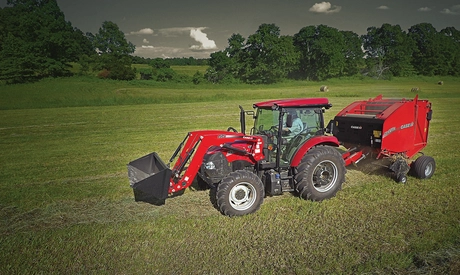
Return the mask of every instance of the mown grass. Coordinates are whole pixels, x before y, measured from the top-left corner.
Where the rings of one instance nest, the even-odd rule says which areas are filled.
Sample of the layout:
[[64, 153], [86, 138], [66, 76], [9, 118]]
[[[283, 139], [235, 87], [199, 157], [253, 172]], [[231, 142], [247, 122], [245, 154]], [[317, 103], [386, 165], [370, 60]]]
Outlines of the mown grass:
[[[0, 274], [54, 273], [141, 274], [147, 273], [170, 274], [389, 274], [457, 274], [460, 270], [460, 190], [458, 142], [460, 118], [458, 114], [460, 80], [452, 78], [439, 85], [436, 78], [394, 79], [390, 81], [366, 81], [352, 79], [332, 80], [327, 83], [303, 82], [289, 82], [271, 86], [170, 85], [147, 82], [117, 82], [77, 78], [65, 79], [49, 79], [33, 84], [0, 87]], [[390, 97], [414, 97], [411, 87], [420, 87], [419, 96], [432, 101], [434, 114], [431, 126], [429, 144], [424, 152], [437, 160], [437, 171], [431, 180], [420, 180], [410, 177], [407, 185], [396, 184], [386, 173], [372, 165], [349, 169], [343, 189], [335, 198], [320, 203], [305, 201], [292, 194], [266, 198], [260, 210], [252, 215], [236, 218], [223, 217], [211, 204], [208, 191], [187, 190], [184, 195], [168, 199], [164, 207], [135, 202], [127, 178], [126, 163], [155, 150], [166, 161], [188, 131], [199, 129], [226, 129], [229, 125], [239, 129], [238, 104], [250, 110], [254, 101], [281, 97], [328, 96], [334, 107], [325, 114], [327, 120], [348, 104], [357, 99], [373, 97], [381, 93]], [[330, 86], [330, 93], [319, 93], [319, 87], [324, 84]]]

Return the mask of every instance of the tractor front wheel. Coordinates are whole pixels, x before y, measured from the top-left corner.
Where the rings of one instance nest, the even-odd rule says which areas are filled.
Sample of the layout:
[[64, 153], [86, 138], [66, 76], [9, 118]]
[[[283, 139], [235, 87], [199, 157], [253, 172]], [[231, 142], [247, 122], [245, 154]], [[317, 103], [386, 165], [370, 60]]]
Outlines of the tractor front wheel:
[[414, 174], [417, 178], [424, 179], [430, 178], [434, 173], [435, 169], [435, 161], [432, 157], [428, 156], [420, 156], [412, 163], [411, 167]]
[[346, 171], [344, 161], [340, 153], [334, 148], [327, 146], [319, 146], [308, 151], [297, 168], [297, 172], [295, 176], [296, 184], [296, 190], [302, 198], [314, 201], [319, 201], [333, 197], [341, 188], [342, 184], [345, 180], [345, 175]]
[[252, 213], [258, 210], [263, 202], [264, 192], [264, 187], [262, 182], [258, 176], [251, 172], [243, 170], [239, 170], [231, 173], [218, 184], [216, 197], [217, 201], [217, 206], [221, 213], [228, 216], [240, 216]]

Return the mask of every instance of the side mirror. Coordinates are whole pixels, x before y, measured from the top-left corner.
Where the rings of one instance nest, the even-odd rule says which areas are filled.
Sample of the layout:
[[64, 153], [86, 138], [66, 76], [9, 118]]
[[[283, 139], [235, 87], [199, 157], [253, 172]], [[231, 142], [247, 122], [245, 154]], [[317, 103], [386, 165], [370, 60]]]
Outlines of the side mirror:
[[287, 117], [286, 122], [286, 126], [288, 127], [292, 127], [293, 122], [293, 118], [291, 114], [288, 114]]

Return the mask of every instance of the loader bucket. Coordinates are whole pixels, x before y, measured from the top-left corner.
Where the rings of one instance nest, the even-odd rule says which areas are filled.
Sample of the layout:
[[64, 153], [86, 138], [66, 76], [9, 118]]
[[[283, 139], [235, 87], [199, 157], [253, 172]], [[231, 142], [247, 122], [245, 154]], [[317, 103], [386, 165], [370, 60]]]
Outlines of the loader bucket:
[[170, 184], [170, 180], [172, 172], [159, 157], [157, 153], [154, 152], [150, 154], [142, 157], [133, 161], [128, 164], [128, 173], [130, 184], [133, 189], [136, 201], [142, 201], [158, 205], [162, 205], [167, 197]]

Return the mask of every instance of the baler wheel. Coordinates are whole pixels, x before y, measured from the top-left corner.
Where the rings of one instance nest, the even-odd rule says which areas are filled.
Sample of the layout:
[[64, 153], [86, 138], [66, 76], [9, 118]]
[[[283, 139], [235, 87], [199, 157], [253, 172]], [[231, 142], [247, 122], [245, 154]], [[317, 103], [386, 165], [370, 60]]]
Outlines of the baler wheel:
[[411, 167], [413, 172], [416, 177], [422, 179], [426, 179], [431, 178], [434, 173], [435, 169], [436, 166], [435, 161], [432, 157], [428, 156], [420, 156], [413, 162]]
[[407, 175], [403, 174], [402, 174], [397, 177], [397, 181], [400, 183], [405, 184], [407, 183]]
[[239, 171], [232, 172], [218, 184], [216, 197], [217, 201], [217, 206], [221, 213], [228, 216], [240, 216], [252, 213], [258, 210], [263, 202], [264, 194], [264, 187], [262, 182], [258, 176], [250, 171], [238, 170]]
[[340, 153], [334, 148], [327, 146], [319, 146], [310, 150], [303, 158], [297, 169], [297, 174], [295, 175], [296, 185], [296, 190], [302, 198], [309, 200], [318, 201], [334, 197], [338, 190], [340, 190], [345, 179], [346, 170], [344, 161]]

